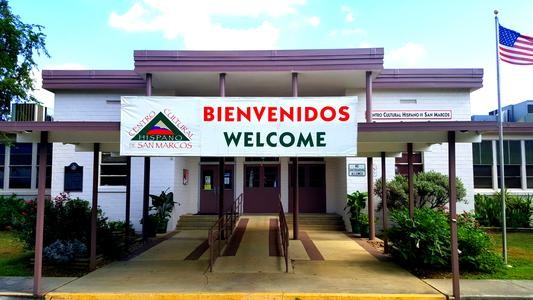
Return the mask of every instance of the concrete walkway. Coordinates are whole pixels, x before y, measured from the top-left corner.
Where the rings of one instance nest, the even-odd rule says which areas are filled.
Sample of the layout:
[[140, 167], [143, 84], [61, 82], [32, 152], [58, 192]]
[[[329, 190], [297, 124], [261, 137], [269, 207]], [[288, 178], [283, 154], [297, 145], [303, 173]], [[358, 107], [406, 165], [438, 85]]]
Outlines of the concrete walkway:
[[[460, 281], [461, 300], [475, 299], [533, 299], [533, 280], [468, 280], [464, 279]], [[451, 297], [452, 293], [452, 284], [450, 279], [425, 279], [424, 281], [438, 290], [442, 293]]]
[[290, 242], [291, 271], [285, 274], [281, 256], [271, 256], [269, 236], [269, 221], [276, 216], [245, 216], [240, 219], [248, 219], [244, 233], [234, 256], [223, 256], [218, 259], [213, 273], [207, 272], [208, 264], [207, 251], [201, 253], [207, 235], [205, 231], [190, 230], [182, 231], [130, 261], [112, 263], [64, 286], [47, 295], [47, 299], [87, 299], [95, 297], [99, 299], [157, 299], [161, 298], [192, 299], [304, 299], [444, 299], [443, 295], [424, 282], [394, 264], [379, 261], [358, 245], [358, 243], [342, 232], [324, 231], [309, 231], [300, 234], [308, 238]]

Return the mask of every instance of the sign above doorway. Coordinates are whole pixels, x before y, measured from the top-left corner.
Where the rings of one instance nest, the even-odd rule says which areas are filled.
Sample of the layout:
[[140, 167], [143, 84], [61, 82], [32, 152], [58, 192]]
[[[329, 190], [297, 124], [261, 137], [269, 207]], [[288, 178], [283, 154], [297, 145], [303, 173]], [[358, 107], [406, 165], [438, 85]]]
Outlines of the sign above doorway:
[[319, 156], [356, 156], [357, 132], [356, 109], [357, 97], [351, 97], [252, 97], [172, 97], [124, 96], [121, 100], [121, 135], [120, 154], [135, 156], [298, 156], [302, 157]]

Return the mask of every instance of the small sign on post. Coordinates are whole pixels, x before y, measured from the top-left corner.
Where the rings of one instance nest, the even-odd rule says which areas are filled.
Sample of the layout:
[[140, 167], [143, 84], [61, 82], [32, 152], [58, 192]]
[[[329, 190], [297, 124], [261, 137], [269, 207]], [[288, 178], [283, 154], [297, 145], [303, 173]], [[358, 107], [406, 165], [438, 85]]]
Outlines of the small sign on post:
[[348, 176], [353, 177], [362, 177], [366, 176], [366, 165], [364, 164], [348, 164]]

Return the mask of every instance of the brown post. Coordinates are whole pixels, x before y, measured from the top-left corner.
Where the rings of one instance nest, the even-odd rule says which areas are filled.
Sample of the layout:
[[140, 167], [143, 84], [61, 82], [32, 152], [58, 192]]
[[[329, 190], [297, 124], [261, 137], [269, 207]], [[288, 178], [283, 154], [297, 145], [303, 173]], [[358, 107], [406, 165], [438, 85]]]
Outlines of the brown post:
[[[219, 189], [218, 187], [219, 192], [218, 203], [219, 201], [218, 216], [219, 218], [223, 217], [224, 205], [224, 173], [225, 161], [224, 157], [220, 157], [219, 160], [219, 183], [218, 181]], [[225, 97], [226, 93], [225, 92], [225, 82], [226, 74], [224, 73], [220, 73], [219, 76], [219, 96], [221, 97]], [[220, 231], [223, 228], [219, 228]]]
[[450, 221], [451, 245], [452, 280], [453, 292], [454, 299], [460, 299], [459, 272], [458, 244], [457, 231], [456, 200], [457, 202], [456, 189], [456, 139], [454, 131], [448, 131], [448, 152], [449, 184], [449, 199]]
[[94, 143], [93, 152], [93, 182], [92, 195], [91, 218], [90, 248], [89, 267], [91, 271], [96, 269], [96, 252], [97, 236], [96, 238], [97, 230], [97, 222], [98, 200], [99, 167], [100, 163], [100, 143]]
[[44, 227], [45, 194], [46, 180], [47, 154], [48, 132], [45, 131], [40, 133], [39, 156], [38, 190], [37, 201], [36, 224], [35, 239], [34, 268], [33, 295], [37, 297], [41, 296], [42, 268], [43, 245]]
[[[369, 240], [375, 239], [375, 225], [373, 193], [373, 185], [374, 187], [373, 178], [373, 157], [367, 157], [367, 170], [368, 168], [367, 177], [368, 206], [369, 232]], [[366, 75], [366, 122], [371, 124], [372, 120], [372, 77], [372, 72], [367, 70]]]
[[127, 159], [126, 163], [127, 173], [126, 192], [125, 215], [125, 245], [126, 249], [129, 247], [130, 237], [129, 227], [130, 221], [131, 196], [131, 156], [128, 156]]
[[367, 157], [367, 167], [368, 169], [367, 176], [368, 204], [368, 208], [369, 230], [369, 240], [375, 240], [375, 218], [374, 205], [373, 182], [373, 157]]
[[147, 226], [149, 211], [149, 198], [150, 180], [151, 162], [150, 157], [144, 157], [144, 170], [143, 193], [143, 215], [142, 234], [145, 241], [148, 239], [148, 226]]
[[[147, 241], [148, 237], [148, 228], [147, 224], [148, 220], [149, 202], [150, 176], [151, 162], [150, 157], [144, 157], [143, 196], [143, 217], [142, 232], [143, 240]], [[152, 96], [152, 74], [147, 72], [146, 77], [146, 83], [145, 92], [146, 96]]]
[[371, 75], [372, 77], [372, 72], [367, 70], [366, 75], [366, 112], [365, 114], [366, 118], [366, 122], [368, 123], [372, 122], [372, 80]]
[[[293, 239], [298, 241], [299, 237], [299, 189], [298, 166], [298, 157], [292, 157], [293, 167], [293, 178], [294, 182], [293, 191]], [[294, 72], [292, 74], [292, 97], [298, 97], [298, 73]]]
[[414, 181], [413, 160], [413, 144], [408, 142], [407, 146], [408, 166], [408, 191], [409, 211], [409, 215], [411, 219], [414, 219]]
[[386, 182], [386, 156], [385, 152], [381, 152], [381, 173], [382, 187], [381, 191], [382, 207], [382, 219], [383, 233], [384, 249], [384, 253], [388, 253], [388, 239], [387, 235], [388, 225], [388, 210], [387, 205]]

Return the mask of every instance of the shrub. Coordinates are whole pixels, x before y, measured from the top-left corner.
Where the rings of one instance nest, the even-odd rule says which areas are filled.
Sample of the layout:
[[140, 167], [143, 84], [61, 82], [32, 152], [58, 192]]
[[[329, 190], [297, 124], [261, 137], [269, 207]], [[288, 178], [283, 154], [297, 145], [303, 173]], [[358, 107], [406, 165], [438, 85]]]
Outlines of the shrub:
[[[415, 196], [415, 207], [419, 208], [423, 207], [443, 209], [449, 203], [449, 196], [448, 192], [449, 186], [449, 181], [448, 176], [434, 171], [415, 173], [413, 185]], [[396, 209], [400, 209], [408, 207], [408, 182], [406, 177], [401, 175], [396, 175], [392, 180], [386, 183], [387, 202], [388, 208], [392, 210]], [[456, 192], [457, 200], [460, 201], [466, 196], [466, 191], [460, 178], [456, 178]], [[378, 179], [375, 184], [374, 191], [375, 195], [381, 195], [381, 179]], [[382, 205], [380, 204], [377, 209], [381, 209]]]
[[23, 212], [24, 206], [24, 200], [19, 198], [14, 194], [10, 196], [6, 196], [0, 195], [0, 229], [11, 228], [16, 228], [23, 222], [24, 218]]
[[[521, 196], [509, 194], [506, 190], [505, 192], [506, 204], [506, 223], [508, 227], [530, 227], [533, 214], [533, 196], [529, 195]], [[497, 192], [492, 195], [475, 195], [475, 213], [477, 221], [483, 226], [502, 227], [501, 204], [501, 192]]]
[[[388, 232], [389, 239], [393, 244], [391, 253], [400, 263], [417, 271], [423, 270], [450, 269], [450, 257], [451, 253], [449, 215], [443, 211], [426, 208], [416, 208], [413, 221], [410, 219], [407, 209], [392, 212], [391, 217], [395, 224]], [[490, 250], [490, 241], [488, 235], [480, 229], [474, 218], [468, 214], [458, 216], [458, 245], [460, 253], [459, 257], [460, 267], [464, 270], [484, 272], [492, 272], [500, 268], [503, 264], [500, 258]]]
[[43, 255], [44, 259], [49, 262], [59, 264], [64, 264], [72, 262], [75, 258], [84, 257], [87, 255], [87, 249], [86, 245], [78, 240], [67, 241], [61, 240], [56, 240], [48, 246], [44, 248]]

